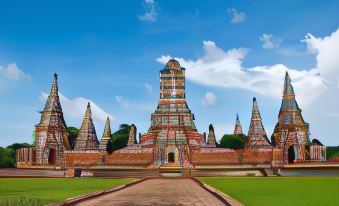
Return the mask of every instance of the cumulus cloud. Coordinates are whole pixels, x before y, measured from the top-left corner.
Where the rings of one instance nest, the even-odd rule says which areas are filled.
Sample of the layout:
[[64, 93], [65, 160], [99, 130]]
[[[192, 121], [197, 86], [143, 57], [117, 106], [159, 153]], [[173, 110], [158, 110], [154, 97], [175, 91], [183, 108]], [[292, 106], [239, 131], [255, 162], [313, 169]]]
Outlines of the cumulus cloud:
[[302, 42], [304, 42], [307, 44], [308, 52], [311, 53], [316, 54], [317, 65], [316, 66], [319, 71], [324, 82], [328, 86], [335, 85], [333, 86], [339, 87], [339, 59], [337, 55], [339, 51], [339, 29], [338, 29], [330, 35], [323, 38], [319, 37], [315, 37], [311, 34], [307, 34]]
[[155, 5], [155, 1], [153, 0], [144, 0], [145, 13], [144, 15], [140, 15], [138, 16], [139, 20], [145, 21], [149, 21], [152, 22], [156, 21], [156, 20], [158, 13], [156, 11]]
[[279, 47], [282, 42], [282, 39], [278, 37], [274, 36], [271, 34], [266, 34], [264, 33], [259, 39], [261, 40], [263, 44], [262, 43], [262, 47], [266, 49], [270, 49]]
[[215, 94], [211, 92], [207, 92], [204, 96], [204, 97], [201, 102], [202, 106], [206, 107], [210, 107], [215, 105], [217, 101], [217, 98]]
[[[284, 64], [279, 64], [268, 66], [263, 65], [246, 68], [241, 65], [249, 50], [244, 48], [238, 48], [225, 51], [217, 46], [213, 41], [203, 41], [203, 47], [205, 52], [204, 56], [195, 60], [179, 58], [175, 58], [181, 63], [181, 65], [187, 68], [186, 73], [187, 78], [197, 83], [208, 86], [243, 89], [253, 91], [263, 95], [277, 98], [281, 97], [284, 76], [286, 71], [289, 71], [295, 87], [300, 97], [306, 102], [315, 98], [318, 94], [313, 92], [316, 89], [320, 90], [323, 86], [318, 69], [302, 70], [298, 70], [287, 68]], [[164, 64], [172, 57], [168, 56], [162, 56], [156, 60]]]
[[[106, 112], [95, 103], [92, 101], [88, 99], [82, 97], [78, 97], [73, 99], [70, 99], [59, 93], [60, 103], [61, 103], [64, 114], [68, 115], [75, 118], [82, 118], [84, 117], [88, 102], [90, 102], [91, 106], [92, 113], [92, 117], [97, 120], [101, 122], [105, 122], [108, 115], [112, 121], [116, 119], [111, 115]], [[41, 92], [40, 98], [42, 101], [46, 101], [49, 94], [45, 93], [46, 92]]]
[[244, 12], [240, 12], [238, 11], [234, 8], [230, 8], [227, 10], [229, 15], [231, 15], [232, 18], [230, 22], [233, 24], [237, 24], [242, 22], [246, 20], [246, 16]]
[[7, 68], [2, 68], [4, 67], [0, 66], [0, 76], [3, 76], [9, 79], [16, 80], [30, 80], [31, 78], [31, 76], [22, 71], [15, 63], [10, 63], [12, 64], [8, 64]]
[[153, 93], [153, 89], [152, 85], [146, 82], [144, 85], [145, 85], [145, 88], [148, 94], [152, 94]]

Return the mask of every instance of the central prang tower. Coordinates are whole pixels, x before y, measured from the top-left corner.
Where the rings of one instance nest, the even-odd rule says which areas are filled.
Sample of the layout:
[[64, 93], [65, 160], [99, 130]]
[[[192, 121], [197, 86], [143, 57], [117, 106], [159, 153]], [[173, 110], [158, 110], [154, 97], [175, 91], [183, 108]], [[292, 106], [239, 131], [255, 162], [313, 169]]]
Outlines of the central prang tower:
[[143, 146], [150, 145], [156, 145], [162, 148], [168, 147], [169, 144], [176, 152], [179, 146], [179, 148], [185, 145], [198, 147], [203, 144], [205, 144], [205, 140], [203, 135], [198, 133], [194, 123], [194, 116], [188, 106], [185, 97], [185, 68], [181, 67], [178, 61], [172, 59], [167, 62], [165, 67], [160, 72], [160, 97], [157, 108], [151, 116], [151, 126], [149, 129], [147, 134], [142, 135], [141, 142]]

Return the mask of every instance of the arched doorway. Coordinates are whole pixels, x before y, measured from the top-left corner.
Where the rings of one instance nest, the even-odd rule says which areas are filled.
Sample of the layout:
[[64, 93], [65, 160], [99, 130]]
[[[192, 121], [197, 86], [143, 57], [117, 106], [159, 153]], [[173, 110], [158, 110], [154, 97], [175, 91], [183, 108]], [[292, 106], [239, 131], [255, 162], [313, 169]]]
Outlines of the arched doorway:
[[294, 147], [292, 146], [291, 145], [288, 149], [288, 163], [293, 163], [295, 159]]
[[175, 161], [174, 162], [175, 157], [174, 159], [175, 155], [174, 157], [174, 152], [170, 151], [169, 153], [168, 151], [168, 163], [174, 163]]
[[51, 148], [49, 150], [48, 159], [48, 163], [52, 165], [54, 165], [56, 162], [56, 153], [55, 149]]

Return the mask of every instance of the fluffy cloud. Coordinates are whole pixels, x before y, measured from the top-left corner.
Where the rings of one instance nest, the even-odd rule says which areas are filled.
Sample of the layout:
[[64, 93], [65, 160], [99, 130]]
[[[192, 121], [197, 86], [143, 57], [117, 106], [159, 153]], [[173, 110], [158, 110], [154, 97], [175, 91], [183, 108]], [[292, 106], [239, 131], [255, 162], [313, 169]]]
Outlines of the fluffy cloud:
[[259, 39], [261, 40], [263, 44], [262, 43], [262, 47], [266, 49], [270, 49], [279, 47], [282, 41], [282, 39], [278, 37], [274, 36], [270, 34], [266, 34], [264, 33]]
[[138, 16], [139, 20], [145, 21], [149, 21], [152, 22], [156, 21], [157, 15], [158, 15], [155, 8], [155, 1], [153, 0], [144, 0], [145, 12], [145, 14], [144, 15], [140, 15]]
[[[314, 92], [314, 89], [320, 90], [323, 86], [318, 69], [304, 70], [296, 70], [287, 68], [284, 64], [279, 64], [268, 66], [263, 65], [247, 68], [242, 67], [242, 61], [246, 56], [249, 50], [244, 48], [230, 49], [232, 50], [225, 51], [217, 47], [215, 43], [211, 41], [204, 41], [203, 44], [205, 55], [197, 60], [193, 60], [180, 58], [175, 58], [180, 61], [181, 65], [187, 68], [187, 78], [197, 83], [209, 86], [229, 88], [234, 88], [254, 91], [260, 94], [276, 98], [280, 98], [281, 96], [284, 75], [287, 70], [289, 71], [295, 87], [304, 103], [316, 98], [318, 94]], [[162, 56], [156, 60], [164, 65], [171, 57], [169, 56]]]
[[[78, 97], [73, 99], [69, 99], [60, 93], [59, 92], [60, 101], [64, 114], [68, 115], [71, 117], [78, 118], [82, 118], [84, 117], [88, 102], [90, 102], [91, 106], [92, 113], [92, 117], [97, 120], [101, 122], [105, 122], [108, 115], [112, 121], [116, 119], [111, 115], [107, 113], [96, 104], [92, 101], [88, 99], [82, 97]], [[44, 92], [41, 92], [40, 98], [42, 101], [46, 101], [48, 94]]]
[[[242, 66], [242, 62], [249, 50], [242, 48], [233, 49], [226, 51], [216, 46], [215, 42], [209, 41], [203, 41], [205, 55], [195, 60], [190, 59], [176, 58], [180, 62], [182, 66], [187, 68], [186, 73], [188, 79], [197, 83], [208, 86], [249, 90], [273, 98], [281, 98], [284, 75], [286, 71], [289, 71], [297, 96], [297, 100], [304, 109], [304, 113], [311, 124], [312, 136], [318, 138], [324, 138], [325, 142], [339, 144], [338, 140], [333, 134], [339, 133], [339, 129], [336, 124], [339, 120], [339, 109], [337, 105], [339, 101], [339, 86], [339, 68], [338, 70], [339, 60], [336, 56], [339, 52], [339, 29], [330, 35], [322, 38], [308, 34], [302, 42], [306, 43], [308, 47], [308, 52], [313, 53], [317, 63], [315, 67], [303, 70], [292, 69], [282, 64], [270, 65], [261, 65], [249, 67]], [[156, 60], [164, 65], [171, 57], [169, 56], [162, 56]]]
[[4, 76], [9, 79], [18, 80], [27, 80], [31, 79], [30, 75], [25, 73], [14, 63], [7, 65], [7, 68], [2, 68], [4, 67], [0, 66], [0, 76]]
[[240, 12], [238, 11], [234, 8], [229, 8], [228, 10], [228, 14], [230, 14], [232, 18], [230, 22], [233, 24], [237, 24], [242, 22], [246, 20], [246, 16], [244, 12]]
[[144, 85], [145, 85], [145, 88], [148, 94], [152, 94], [153, 93], [153, 89], [152, 85], [146, 82]]
[[307, 34], [305, 39], [301, 41], [307, 43], [308, 52], [316, 54], [316, 58], [317, 62], [316, 68], [320, 71], [321, 76], [324, 82], [328, 86], [333, 86], [339, 87], [339, 59], [337, 55], [339, 51], [339, 29], [338, 29], [330, 35], [323, 38], [320, 37], [316, 38], [311, 34]]
[[214, 93], [210, 92], [207, 92], [201, 102], [202, 106], [208, 107], [213, 106], [216, 104], [217, 100], [217, 98]]

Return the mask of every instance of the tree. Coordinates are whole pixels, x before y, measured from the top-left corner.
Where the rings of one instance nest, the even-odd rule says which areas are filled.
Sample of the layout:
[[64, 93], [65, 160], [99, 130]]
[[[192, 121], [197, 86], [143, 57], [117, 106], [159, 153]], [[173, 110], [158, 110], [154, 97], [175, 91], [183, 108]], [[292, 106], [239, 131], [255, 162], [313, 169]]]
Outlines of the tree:
[[109, 147], [111, 152], [112, 152], [122, 148], [126, 147], [128, 142], [129, 136], [129, 134], [131, 126], [127, 124], [122, 124], [119, 126], [119, 130], [118, 130], [112, 134], [111, 139], [112, 140], [108, 142], [108, 149]]
[[0, 168], [4, 168], [15, 167], [15, 161], [16, 163], [15, 154], [15, 150], [11, 148], [4, 148], [0, 147]]
[[236, 149], [242, 149], [244, 148], [244, 144], [245, 136], [243, 135], [225, 134], [220, 141], [219, 147], [223, 148]]
[[75, 139], [76, 139], [80, 132], [80, 130], [78, 128], [74, 127], [68, 127], [67, 130], [68, 134], [68, 138], [69, 144], [72, 149], [74, 148]]
[[6, 147], [9, 149], [11, 149], [15, 151], [16, 149], [23, 148], [29, 148], [34, 146], [27, 143], [15, 143]]

